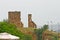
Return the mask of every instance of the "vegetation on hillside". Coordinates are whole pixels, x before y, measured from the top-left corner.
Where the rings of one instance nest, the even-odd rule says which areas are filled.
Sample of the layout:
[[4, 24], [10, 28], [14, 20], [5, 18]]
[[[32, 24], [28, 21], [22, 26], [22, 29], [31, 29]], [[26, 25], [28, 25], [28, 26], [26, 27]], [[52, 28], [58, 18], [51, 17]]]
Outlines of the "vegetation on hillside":
[[[34, 33], [37, 35], [37, 40], [44, 40], [42, 38], [43, 32], [44, 32], [48, 29], [48, 25], [44, 25], [43, 27], [39, 29], [35, 29]], [[52, 36], [52, 40], [57, 40], [58, 39], [57, 35], [52, 35], [51, 38]]]
[[5, 21], [1, 22], [0, 23], [0, 33], [6, 32], [16, 36], [20, 37], [20, 40], [31, 40], [31, 36], [29, 35], [24, 34], [19, 30], [18, 30], [14, 24], [11, 24]]
[[34, 33], [37, 35], [37, 40], [42, 40], [42, 35], [44, 31], [48, 29], [48, 25], [44, 25], [43, 27], [39, 29], [35, 29]]
[[[14, 24], [11, 24], [6, 21], [2, 21], [4, 22], [0, 22], [0, 33], [6, 32], [16, 36], [20, 37], [20, 40], [32, 40], [32, 39], [31, 35], [28, 35], [23, 33], [19, 30], [18, 30]], [[48, 29], [48, 25], [44, 25], [42, 28], [38, 29], [34, 29], [34, 32], [37, 36], [37, 40], [42, 40], [42, 36], [44, 31]], [[57, 40], [57, 36], [53, 35], [55, 36], [51, 36], [53, 37], [53, 40]], [[31, 30], [30, 28], [29, 30]], [[27, 28], [27, 30], [28, 30], [28, 29]]]

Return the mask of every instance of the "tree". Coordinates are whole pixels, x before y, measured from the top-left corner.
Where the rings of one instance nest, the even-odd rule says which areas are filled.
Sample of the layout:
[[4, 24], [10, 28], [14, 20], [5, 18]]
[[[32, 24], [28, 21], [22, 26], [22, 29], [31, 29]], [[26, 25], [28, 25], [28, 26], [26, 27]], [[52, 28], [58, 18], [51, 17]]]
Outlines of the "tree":
[[[6, 21], [0, 22], [0, 33], [5, 32], [12, 34], [13, 35], [20, 37], [20, 40], [26, 40], [27, 39], [27, 40], [31, 39], [31, 37], [28, 35], [22, 33], [20, 30], [18, 30], [14, 24], [11, 24], [7, 22]], [[27, 39], [28, 37], [29, 39]], [[26, 38], [26, 39], [23, 38]], [[27, 37], [26, 37], [27, 36]]]
[[37, 40], [42, 40], [42, 36], [44, 31], [48, 29], [48, 25], [44, 25], [43, 27], [39, 29], [35, 29], [34, 32], [37, 36]]
[[48, 25], [44, 24], [46, 25], [43, 25], [43, 30], [47, 30], [49, 28]]

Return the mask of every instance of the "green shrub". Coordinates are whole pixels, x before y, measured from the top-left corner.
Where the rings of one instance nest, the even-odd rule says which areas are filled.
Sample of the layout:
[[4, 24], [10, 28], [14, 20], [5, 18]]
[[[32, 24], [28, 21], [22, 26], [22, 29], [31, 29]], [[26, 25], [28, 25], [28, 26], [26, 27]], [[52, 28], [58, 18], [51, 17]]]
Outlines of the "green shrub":
[[11, 24], [7, 22], [0, 22], [0, 33], [5, 32], [9, 33], [16, 36], [20, 37], [20, 40], [27, 40], [25, 39], [29, 40], [32, 38], [28, 35], [23, 34], [20, 30], [18, 30], [14, 24]]

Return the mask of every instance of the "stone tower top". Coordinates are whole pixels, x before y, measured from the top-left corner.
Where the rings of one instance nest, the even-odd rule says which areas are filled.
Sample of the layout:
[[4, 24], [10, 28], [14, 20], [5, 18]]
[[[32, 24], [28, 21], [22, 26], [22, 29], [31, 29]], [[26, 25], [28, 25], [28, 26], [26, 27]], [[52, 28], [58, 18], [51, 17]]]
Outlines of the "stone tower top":
[[19, 11], [10, 11], [7, 13], [22, 13]]
[[14, 24], [18, 27], [23, 27], [23, 23], [21, 21], [21, 12], [19, 11], [9, 11], [8, 14], [8, 20], [9, 22]]
[[30, 16], [32, 16], [32, 14], [27, 14]]
[[28, 27], [35, 28], [37, 28], [36, 24], [32, 21], [32, 14], [28, 14]]
[[28, 14], [28, 20], [30, 20], [31, 22], [32, 18], [32, 14]]

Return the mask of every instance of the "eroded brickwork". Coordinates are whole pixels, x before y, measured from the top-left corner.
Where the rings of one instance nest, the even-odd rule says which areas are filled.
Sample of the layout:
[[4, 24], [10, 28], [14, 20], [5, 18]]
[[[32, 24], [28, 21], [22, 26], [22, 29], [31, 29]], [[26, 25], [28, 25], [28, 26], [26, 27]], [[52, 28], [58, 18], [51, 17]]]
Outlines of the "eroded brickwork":
[[36, 40], [37, 39], [36, 34], [35, 34], [30, 30], [32, 29], [28, 30], [31, 26], [31, 28], [36, 28], [37, 26], [36, 25], [32, 20], [32, 14], [28, 14], [28, 28], [26, 30], [23, 26], [23, 23], [21, 21], [21, 12], [17, 11], [9, 11], [8, 14], [8, 21], [13, 24], [15, 24], [20, 31], [25, 34], [28, 34], [32, 36], [32, 40]]
[[36, 25], [32, 20], [32, 14], [28, 14], [28, 27], [34, 28], [38, 27]]
[[18, 27], [23, 27], [23, 23], [21, 21], [21, 12], [19, 11], [9, 11], [8, 14], [8, 20], [9, 22], [14, 24]]

